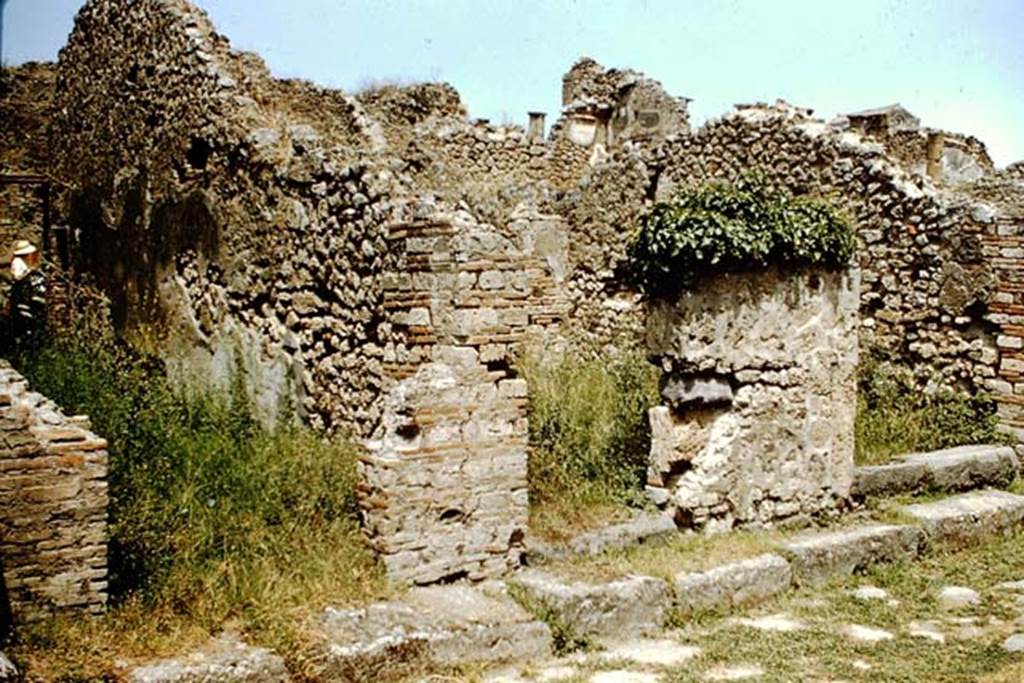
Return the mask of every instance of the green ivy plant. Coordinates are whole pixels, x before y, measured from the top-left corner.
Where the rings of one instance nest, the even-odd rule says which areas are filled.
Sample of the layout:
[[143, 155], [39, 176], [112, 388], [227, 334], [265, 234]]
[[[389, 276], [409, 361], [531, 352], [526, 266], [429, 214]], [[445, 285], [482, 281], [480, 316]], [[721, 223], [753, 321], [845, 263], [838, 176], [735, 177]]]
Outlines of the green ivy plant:
[[845, 216], [825, 200], [807, 196], [794, 196], [786, 190], [771, 185], [762, 173], [749, 173], [731, 185], [718, 183], [684, 190], [670, 201], [656, 204], [646, 216], [630, 247], [630, 265], [635, 279], [643, 291], [654, 296], [671, 295], [692, 286], [699, 277], [710, 272], [762, 268], [770, 264], [840, 268], [850, 263], [856, 244], [854, 231]]

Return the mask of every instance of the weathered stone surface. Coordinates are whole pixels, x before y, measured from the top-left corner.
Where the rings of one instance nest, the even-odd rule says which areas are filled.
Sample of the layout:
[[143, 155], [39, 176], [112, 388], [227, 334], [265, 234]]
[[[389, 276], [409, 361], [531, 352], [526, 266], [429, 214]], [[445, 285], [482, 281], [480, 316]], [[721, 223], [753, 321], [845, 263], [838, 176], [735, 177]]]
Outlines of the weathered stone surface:
[[876, 563], [915, 559], [920, 552], [924, 538], [922, 531], [913, 527], [876, 524], [844, 530], [808, 534], [783, 544], [780, 549], [788, 559], [792, 568], [794, 581], [800, 585], [815, 585], [823, 583], [833, 576], [848, 575]]
[[613, 549], [619, 549], [642, 544], [655, 543], [666, 539], [677, 533], [678, 529], [671, 518], [662, 513], [638, 513], [628, 521], [614, 524], [592, 531], [582, 533], [565, 544], [550, 544], [528, 538], [526, 547], [528, 559], [534, 561], [561, 559], [575, 555], [594, 555]]
[[0, 359], [0, 541], [0, 566], [14, 624], [32, 621], [63, 611], [101, 612], [107, 602], [107, 442], [84, 428], [82, 418], [69, 418], [52, 402], [29, 389], [26, 380]]
[[927, 453], [907, 455], [895, 462], [883, 465], [857, 468], [852, 492], [858, 496], [877, 495], [891, 495], [918, 490], [933, 489], [945, 491], [959, 491], [990, 486], [1002, 486], [1008, 484], [1016, 477], [1020, 463], [1012, 446], [965, 446]]
[[230, 635], [219, 638], [200, 650], [179, 658], [169, 659], [135, 668], [127, 676], [131, 683], [283, 683], [290, 678], [282, 658], [266, 649], [250, 646]]
[[1011, 653], [1019, 653], [1024, 652], [1024, 634], [1014, 634], [1005, 639], [1002, 646], [1005, 651]]
[[666, 581], [652, 577], [634, 575], [603, 583], [589, 583], [564, 580], [556, 576], [535, 570], [527, 570], [517, 574], [510, 582], [525, 595], [527, 600], [554, 612], [562, 622], [575, 633], [581, 635], [620, 635], [627, 632], [639, 634], [659, 631], [662, 626], [667, 609], [671, 606], [671, 591]]
[[888, 631], [856, 624], [851, 624], [843, 628], [843, 634], [855, 642], [871, 644], [894, 639], [894, 635]]
[[1007, 534], [1018, 531], [1024, 521], [1024, 497], [1001, 491], [989, 490], [962, 494], [932, 502], [904, 506], [900, 510], [914, 519], [927, 534], [929, 542], [936, 542], [955, 547], [963, 547], [974, 543], [988, 535]]
[[789, 562], [777, 555], [765, 554], [753, 558], [721, 566], [699, 573], [685, 573], [675, 576], [675, 591], [677, 607], [684, 611], [715, 610], [734, 607], [763, 600], [790, 589], [792, 578]]
[[981, 603], [981, 597], [978, 592], [970, 588], [959, 586], [946, 586], [939, 593], [937, 598], [939, 607], [945, 610], [953, 610], [980, 605]]
[[613, 661], [618, 660], [627, 660], [641, 664], [659, 666], [677, 666], [699, 655], [701, 651], [698, 647], [683, 644], [676, 640], [663, 638], [659, 639], [651, 639], [641, 638], [622, 641], [603, 643], [606, 649], [599, 654], [601, 659]]
[[858, 274], [821, 271], [791, 273], [770, 269], [758, 272], [716, 274], [672, 299], [653, 299], [647, 322], [647, 350], [664, 367], [669, 404], [650, 411], [652, 442], [648, 484], [670, 490], [670, 503], [680, 524], [719, 530], [743, 524], [766, 524], [793, 517], [835, 513], [845, 505], [853, 475], [854, 372], [857, 360]]
[[461, 585], [414, 588], [398, 601], [374, 604], [362, 609], [351, 610], [327, 609], [316, 627], [323, 639], [323, 677], [369, 682], [404, 676], [425, 666], [475, 662], [530, 661], [547, 654], [551, 645], [551, 634], [547, 625], [532, 618], [505, 594], [501, 584], [486, 584], [480, 588]]
[[731, 403], [734, 397], [733, 389], [728, 378], [713, 376], [702, 377], [670, 375], [664, 380], [661, 390], [661, 396], [671, 407], [680, 408], [691, 406], [710, 406]]

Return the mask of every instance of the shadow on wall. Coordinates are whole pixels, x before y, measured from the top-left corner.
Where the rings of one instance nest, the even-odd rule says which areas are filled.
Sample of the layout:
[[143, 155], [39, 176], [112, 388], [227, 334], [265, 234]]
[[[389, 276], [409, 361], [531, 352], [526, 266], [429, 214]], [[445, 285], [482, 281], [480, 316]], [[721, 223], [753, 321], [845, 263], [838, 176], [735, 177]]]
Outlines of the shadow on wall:
[[147, 214], [148, 179], [141, 172], [120, 192], [115, 192], [115, 198], [105, 201], [103, 191], [95, 189], [79, 193], [73, 201], [70, 211], [70, 224], [81, 230], [80, 250], [76, 257], [81, 267], [96, 277], [99, 285], [110, 297], [112, 321], [120, 329], [144, 323], [164, 323], [167, 311], [160, 295], [160, 283], [175, 266], [175, 258], [184, 251], [194, 251], [202, 261], [215, 258], [219, 247], [220, 230], [207, 196], [201, 190], [159, 203]]

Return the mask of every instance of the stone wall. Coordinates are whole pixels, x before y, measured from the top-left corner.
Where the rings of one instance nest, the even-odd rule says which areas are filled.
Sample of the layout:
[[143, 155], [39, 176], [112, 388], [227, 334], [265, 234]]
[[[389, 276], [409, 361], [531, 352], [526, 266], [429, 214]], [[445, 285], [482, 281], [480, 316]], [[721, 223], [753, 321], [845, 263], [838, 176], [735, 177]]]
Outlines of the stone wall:
[[[17, 67], [5, 68], [0, 74], [0, 174], [45, 174], [49, 167], [49, 151], [47, 127], [52, 117], [53, 90], [56, 71], [52, 64], [28, 63]], [[11, 246], [17, 239], [26, 239], [41, 245], [41, 228], [43, 221], [42, 200], [37, 186], [0, 184], [0, 264], [6, 264]]]
[[105, 608], [107, 588], [107, 442], [89, 431], [87, 417], [67, 417], [53, 403], [28, 389], [27, 382], [4, 361], [0, 361], [0, 565], [15, 624], [29, 622], [52, 613], [71, 609], [99, 613]]
[[771, 271], [718, 274], [672, 300], [654, 299], [647, 324], [647, 350], [663, 367], [662, 396], [667, 404], [651, 409], [652, 445], [648, 484], [654, 498], [666, 501], [681, 526], [722, 530], [737, 525], [761, 525], [787, 519], [831, 514], [845, 506], [852, 480], [856, 397], [858, 274], [819, 271], [791, 272]]
[[376, 433], [361, 464], [363, 484], [359, 489], [366, 527], [391, 576], [421, 584], [465, 576], [474, 580], [498, 576], [520, 563], [528, 516], [526, 383], [513, 371], [516, 347], [529, 333], [541, 335], [560, 321], [566, 309], [557, 287], [566, 246], [564, 232], [552, 216], [535, 215], [521, 216], [520, 239], [515, 242], [465, 213], [428, 205], [417, 207], [412, 220], [391, 224], [390, 237], [400, 258], [398, 268], [387, 277], [384, 306], [402, 342], [385, 348], [385, 368], [398, 382], [386, 397], [382, 428]]
[[924, 177], [910, 172], [887, 156], [882, 145], [833, 128], [784, 103], [741, 108], [688, 136], [668, 141], [657, 153], [657, 198], [668, 198], [677, 187], [734, 179], [747, 170], [760, 169], [773, 181], [800, 195], [808, 193], [830, 198], [851, 217], [860, 237], [858, 259], [862, 274], [861, 301], [861, 335], [864, 348], [879, 350], [920, 371], [922, 378], [974, 390], [994, 376], [999, 356], [986, 308], [996, 288], [996, 276], [982, 255], [983, 216], [974, 200], [942, 191]]
[[[113, 300], [115, 322], [127, 333], [153, 323], [166, 334], [161, 347], [175, 372], [226, 381], [239, 361], [247, 369], [259, 410], [269, 422], [286, 402], [309, 424], [368, 440], [363, 499], [368, 531], [396, 575], [416, 581], [491, 575], [515, 561], [525, 507], [524, 389], [514, 371], [515, 348], [527, 333], [577, 335], [596, 346], [642, 344], [645, 306], [626, 275], [626, 244], [646, 209], [681, 186], [730, 179], [756, 167], [796, 193], [828, 195], [849, 212], [861, 233], [861, 340], [921, 371], [922, 381], [1002, 391], [1017, 379], [1000, 365], [1014, 354], [996, 338], [1013, 336], [1017, 309], [996, 312], [988, 304], [1016, 305], [1014, 264], [989, 263], [987, 253], [1017, 247], [995, 241], [1004, 224], [975, 197], [928, 180], [910, 160], [929, 155], [929, 133], [887, 128], [875, 141], [810, 118], [810, 112], [783, 104], [747, 106], [690, 133], [685, 98], [672, 97], [652, 78], [582, 60], [563, 79], [564, 110], [546, 137], [536, 118], [531, 128], [469, 120], [457, 92], [446, 84], [374, 87], [354, 95], [300, 81], [275, 81], [258, 56], [237, 52], [187, 0], [88, 0], [57, 66], [51, 171], [70, 187], [67, 220], [81, 230], [82, 268], [95, 276]], [[438, 482], [439, 508], [421, 495], [425, 472]], [[988, 174], [980, 149], [964, 137], [964, 153]], [[465, 472], [490, 466], [499, 478], [467, 479]], [[446, 388], [449, 382], [464, 383], [464, 396]], [[461, 532], [475, 540], [468, 546], [455, 542]]]

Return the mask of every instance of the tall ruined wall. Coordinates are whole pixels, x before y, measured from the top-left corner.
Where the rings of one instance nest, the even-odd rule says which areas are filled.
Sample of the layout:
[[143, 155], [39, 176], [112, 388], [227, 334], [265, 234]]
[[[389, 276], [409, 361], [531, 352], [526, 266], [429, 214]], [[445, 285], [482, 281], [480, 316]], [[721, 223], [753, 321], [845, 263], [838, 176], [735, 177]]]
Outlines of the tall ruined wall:
[[82, 230], [83, 266], [97, 275], [112, 297], [116, 322], [127, 328], [151, 321], [160, 322], [170, 337], [165, 348], [184, 350], [183, 368], [220, 379], [232, 372], [239, 351], [266, 417], [289, 401], [314, 424], [368, 431], [379, 421], [384, 326], [380, 277], [389, 259], [384, 222], [390, 188], [384, 174], [352, 158], [380, 143], [355, 99], [300, 83], [274, 83], [257, 57], [232, 52], [224, 38], [216, 34], [205, 15], [183, 0], [161, 1], [93, 0], [85, 5], [60, 59], [54, 137], [60, 153], [54, 169], [74, 188], [71, 221]]
[[105, 608], [107, 588], [107, 442], [89, 431], [87, 418], [67, 418], [53, 402], [28, 389], [26, 380], [0, 359], [0, 572], [15, 623], [34, 621], [55, 612], [77, 610], [98, 613]]
[[912, 367], [936, 369], [950, 383], [978, 389], [995, 374], [998, 355], [986, 306], [994, 293], [997, 278], [983, 258], [982, 237], [987, 228], [967, 199], [942, 193], [921, 177], [911, 174], [887, 157], [881, 145], [870, 143], [855, 134], [838, 132], [789, 105], [747, 107], [708, 124], [693, 135], [669, 140], [656, 154], [658, 198], [669, 196], [678, 187], [716, 180], [731, 180], [750, 169], [760, 169], [774, 181], [799, 194], [811, 193], [828, 197], [849, 213], [860, 233], [859, 263], [862, 270], [861, 319], [863, 346], [884, 349]]
[[[0, 174], [44, 174], [48, 172], [50, 159], [47, 128], [52, 117], [53, 88], [56, 72], [52, 64], [28, 63], [23, 65], [4, 69], [0, 75]], [[37, 186], [13, 185], [0, 185], [0, 263], [5, 263], [10, 256], [9, 249], [15, 240], [28, 239], [37, 244], [41, 242], [42, 202]]]

